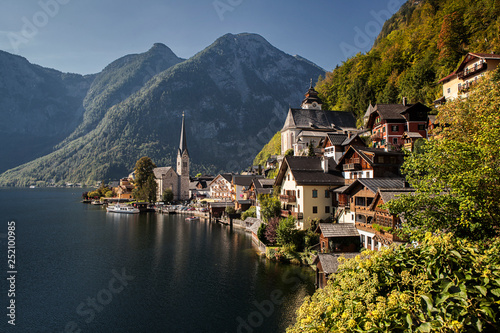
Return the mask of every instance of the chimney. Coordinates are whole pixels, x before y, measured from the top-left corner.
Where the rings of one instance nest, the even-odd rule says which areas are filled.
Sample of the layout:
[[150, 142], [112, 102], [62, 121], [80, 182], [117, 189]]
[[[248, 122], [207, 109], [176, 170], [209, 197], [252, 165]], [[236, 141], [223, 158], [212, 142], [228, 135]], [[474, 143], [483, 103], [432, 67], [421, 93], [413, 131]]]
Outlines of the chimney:
[[323, 156], [321, 159], [321, 166], [324, 172], [324, 173], [328, 173], [329, 169], [329, 165], [328, 158], [327, 158]]
[[403, 97], [403, 105], [406, 106], [406, 97]]

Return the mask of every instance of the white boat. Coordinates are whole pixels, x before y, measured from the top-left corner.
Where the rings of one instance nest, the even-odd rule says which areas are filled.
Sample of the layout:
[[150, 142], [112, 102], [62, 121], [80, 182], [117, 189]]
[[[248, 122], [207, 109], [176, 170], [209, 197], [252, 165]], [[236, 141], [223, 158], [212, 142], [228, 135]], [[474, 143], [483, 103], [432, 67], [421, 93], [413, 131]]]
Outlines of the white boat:
[[109, 212], [122, 213], [129, 214], [137, 214], [141, 211], [139, 209], [132, 206], [126, 205], [121, 205], [117, 204], [115, 205], [106, 207], [108, 213]]
[[184, 220], [189, 221], [199, 221], [200, 219], [199, 217], [195, 216], [190, 216], [192, 217], [188, 217]]

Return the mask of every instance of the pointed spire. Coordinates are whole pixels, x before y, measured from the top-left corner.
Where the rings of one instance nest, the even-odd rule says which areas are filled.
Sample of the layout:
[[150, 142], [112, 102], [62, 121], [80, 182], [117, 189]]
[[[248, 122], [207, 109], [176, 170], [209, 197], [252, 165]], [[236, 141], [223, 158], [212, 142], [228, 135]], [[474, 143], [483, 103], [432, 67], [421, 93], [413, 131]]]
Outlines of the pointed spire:
[[184, 152], [185, 150], [187, 153], [187, 143], [186, 139], [185, 122], [185, 115], [183, 111], [182, 118], [182, 122], [180, 139], [179, 152], [179, 153], [181, 156]]

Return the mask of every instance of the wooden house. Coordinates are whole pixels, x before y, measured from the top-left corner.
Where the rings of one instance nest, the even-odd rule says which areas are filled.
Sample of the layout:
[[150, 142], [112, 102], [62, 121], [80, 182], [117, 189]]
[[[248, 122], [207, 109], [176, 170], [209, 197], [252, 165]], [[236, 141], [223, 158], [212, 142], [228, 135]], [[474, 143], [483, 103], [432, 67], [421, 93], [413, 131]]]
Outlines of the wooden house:
[[319, 223], [317, 230], [320, 234], [320, 253], [343, 252], [357, 252], [360, 248], [360, 235], [353, 224], [349, 223]]
[[319, 253], [314, 260], [312, 264], [316, 265], [316, 269], [315, 284], [316, 288], [324, 288], [327, 284], [328, 279], [337, 272], [340, 264], [338, 260], [340, 257], [344, 257], [347, 259], [353, 258], [357, 255], [359, 255], [359, 252], [355, 252], [353, 253]]
[[411, 104], [407, 104], [405, 97], [402, 104], [378, 104], [371, 108], [367, 123], [367, 129], [371, 130], [372, 134], [371, 138], [374, 148], [383, 148], [387, 150], [399, 150], [403, 144], [402, 139], [403, 132], [413, 132], [418, 133], [425, 138], [427, 137], [427, 131], [428, 114], [431, 109], [421, 103]]
[[229, 173], [223, 173], [225, 174], [220, 174], [215, 177], [209, 184], [210, 192], [210, 198], [219, 201], [231, 201], [232, 183], [232, 179], [233, 175]]

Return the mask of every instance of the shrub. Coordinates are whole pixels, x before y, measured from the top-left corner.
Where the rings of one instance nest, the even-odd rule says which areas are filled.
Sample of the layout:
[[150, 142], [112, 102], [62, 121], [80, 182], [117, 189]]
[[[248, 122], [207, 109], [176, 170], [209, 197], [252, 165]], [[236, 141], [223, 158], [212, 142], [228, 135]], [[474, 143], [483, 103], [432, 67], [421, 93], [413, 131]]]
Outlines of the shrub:
[[255, 218], [256, 216], [256, 208], [255, 206], [251, 206], [247, 211], [243, 212], [242, 216], [241, 214], [241, 219], [244, 220], [248, 217], [251, 217]]
[[458, 239], [450, 234], [441, 234], [434, 237], [428, 232], [418, 246], [403, 246], [388, 248], [378, 252], [365, 251], [354, 259], [342, 260], [338, 272], [325, 288], [317, 291], [312, 297], [308, 297], [298, 311], [296, 324], [288, 329], [287, 333], [304, 332], [466, 332], [498, 332], [500, 328], [498, 320], [500, 313], [500, 239], [496, 239], [488, 244]]
[[264, 223], [262, 223], [259, 227], [257, 234], [258, 239], [262, 242], [262, 243], [267, 244], [267, 241], [265, 235], [267, 225]]

